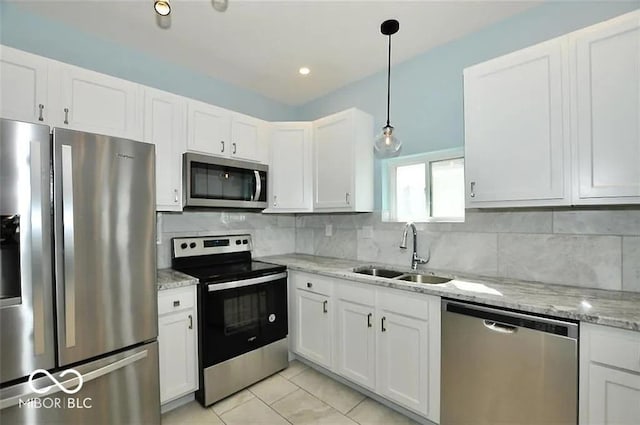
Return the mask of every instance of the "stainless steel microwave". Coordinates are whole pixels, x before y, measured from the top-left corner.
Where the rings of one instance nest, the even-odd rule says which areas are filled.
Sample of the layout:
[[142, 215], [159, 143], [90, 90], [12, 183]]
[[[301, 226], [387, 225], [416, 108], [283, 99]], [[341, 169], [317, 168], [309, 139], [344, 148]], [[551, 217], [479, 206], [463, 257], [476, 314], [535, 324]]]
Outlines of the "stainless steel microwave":
[[190, 153], [183, 153], [183, 179], [185, 203], [185, 207], [204, 207], [223, 208], [262, 209], [267, 208], [267, 176], [268, 166], [250, 162]]

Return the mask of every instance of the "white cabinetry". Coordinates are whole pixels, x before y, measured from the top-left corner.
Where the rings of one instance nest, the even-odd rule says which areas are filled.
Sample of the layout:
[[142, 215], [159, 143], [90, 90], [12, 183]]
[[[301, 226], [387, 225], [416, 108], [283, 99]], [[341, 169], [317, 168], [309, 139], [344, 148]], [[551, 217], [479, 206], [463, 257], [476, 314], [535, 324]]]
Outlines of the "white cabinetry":
[[575, 32], [570, 36], [574, 82], [573, 108], [574, 112], [572, 132], [577, 159], [575, 179], [575, 204], [640, 203], [640, 11]]
[[465, 162], [467, 206], [472, 208], [586, 204], [640, 204], [640, 11], [636, 11], [540, 44], [465, 69]]
[[194, 100], [190, 100], [188, 104], [188, 133], [187, 146], [190, 151], [213, 155], [260, 162], [265, 162], [267, 146], [266, 140], [268, 136], [265, 122], [256, 118], [240, 114], [218, 107]]
[[314, 210], [322, 212], [357, 212], [373, 211], [373, 117], [354, 108], [314, 121], [313, 125], [314, 137]]
[[637, 425], [640, 418], [640, 333], [597, 325], [581, 324], [580, 347], [580, 368], [579, 421], [580, 425]]
[[566, 47], [566, 40], [558, 38], [500, 57], [464, 70], [465, 110], [465, 164], [467, 204], [471, 207], [485, 207], [552, 205], [566, 204], [570, 202], [570, 145], [568, 135], [568, 71], [563, 51]]
[[197, 369], [198, 365], [197, 356], [197, 332], [196, 285], [187, 287], [167, 290], [159, 292], [158, 296], [159, 328], [158, 340], [159, 346], [160, 391], [161, 403], [165, 403], [198, 390]]
[[182, 97], [155, 89], [145, 88], [144, 94], [145, 98], [144, 107], [145, 114], [144, 123], [144, 141], [156, 145], [156, 195], [157, 211], [182, 211], [182, 154], [186, 149], [186, 102]]
[[143, 132], [142, 115], [142, 87], [137, 84], [106, 75], [69, 65], [58, 63], [49, 70], [55, 77], [50, 77], [49, 97], [52, 104], [51, 112], [55, 126], [137, 140], [141, 140]]
[[4, 118], [37, 123], [49, 123], [50, 108], [47, 90], [48, 66], [50, 61], [42, 57], [4, 46], [0, 46], [0, 117]]
[[294, 321], [294, 350], [301, 355], [328, 369], [333, 369], [332, 349], [333, 327], [333, 304], [331, 299], [332, 283], [330, 279], [310, 274], [290, 272], [289, 278], [294, 290], [295, 298]]
[[270, 196], [268, 209], [263, 212], [307, 212], [312, 210], [313, 189], [312, 180], [312, 135], [311, 122], [291, 122], [289, 123], [272, 123], [270, 152], [269, 171]]

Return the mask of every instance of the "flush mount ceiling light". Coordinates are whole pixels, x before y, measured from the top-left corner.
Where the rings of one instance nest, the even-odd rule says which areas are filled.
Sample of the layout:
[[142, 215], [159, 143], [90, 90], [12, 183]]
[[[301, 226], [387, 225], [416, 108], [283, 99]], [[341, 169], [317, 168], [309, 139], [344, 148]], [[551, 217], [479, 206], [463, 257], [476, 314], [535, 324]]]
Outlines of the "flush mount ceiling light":
[[389, 115], [390, 105], [390, 80], [391, 58], [391, 35], [395, 34], [399, 29], [399, 22], [396, 20], [386, 20], [381, 25], [380, 30], [382, 34], [388, 36], [388, 64], [387, 87], [387, 116], [386, 125], [382, 128], [382, 132], [376, 137], [374, 144], [375, 153], [379, 157], [384, 158], [393, 157], [399, 155], [402, 144], [398, 138], [394, 134], [394, 127], [390, 125]]
[[161, 16], [168, 16], [171, 12], [171, 7], [169, 1], [170, 0], [155, 0], [154, 3], [154, 8], [157, 14]]
[[305, 76], [309, 74], [310, 74], [310, 69], [307, 67], [301, 67], [299, 70], [299, 74]]
[[212, 0], [212, 4], [213, 8], [219, 12], [223, 12], [227, 10], [228, 6], [228, 0]]

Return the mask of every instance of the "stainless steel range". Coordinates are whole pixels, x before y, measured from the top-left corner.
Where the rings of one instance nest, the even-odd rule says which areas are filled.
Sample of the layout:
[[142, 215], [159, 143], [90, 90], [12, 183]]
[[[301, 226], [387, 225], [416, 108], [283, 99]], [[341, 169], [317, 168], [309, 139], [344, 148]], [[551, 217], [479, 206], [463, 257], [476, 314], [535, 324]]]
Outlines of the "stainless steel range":
[[287, 275], [285, 267], [251, 260], [251, 235], [175, 238], [172, 241], [172, 267], [199, 279], [198, 291], [199, 387], [196, 397], [205, 407], [287, 367], [288, 361]]

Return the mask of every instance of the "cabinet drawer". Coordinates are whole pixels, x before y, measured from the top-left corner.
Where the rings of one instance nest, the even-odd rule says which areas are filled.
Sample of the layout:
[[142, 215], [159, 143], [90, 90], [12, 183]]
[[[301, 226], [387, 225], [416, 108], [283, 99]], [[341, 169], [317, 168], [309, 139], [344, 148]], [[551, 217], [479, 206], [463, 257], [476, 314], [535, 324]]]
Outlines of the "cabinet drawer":
[[289, 275], [291, 280], [296, 288], [323, 295], [330, 296], [332, 292], [332, 279], [327, 277], [308, 273], [291, 272]]
[[173, 312], [191, 308], [195, 305], [195, 286], [189, 286], [189, 287], [173, 289], [159, 292], [158, 297], [158, 315], [161, 315]]
[[592, 326], [584, 325], [583, 329], [588, 333], [589, 339], [590, 360], [596, 362], [617, 367], [636, 372], [640, 372], [640, 333], [619, 329], [600, 326]]

